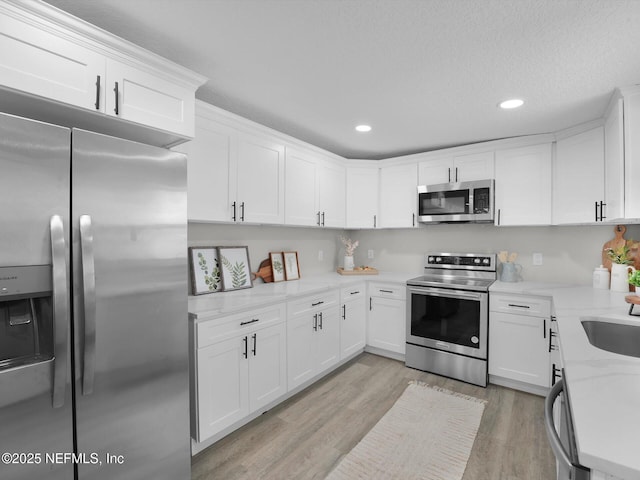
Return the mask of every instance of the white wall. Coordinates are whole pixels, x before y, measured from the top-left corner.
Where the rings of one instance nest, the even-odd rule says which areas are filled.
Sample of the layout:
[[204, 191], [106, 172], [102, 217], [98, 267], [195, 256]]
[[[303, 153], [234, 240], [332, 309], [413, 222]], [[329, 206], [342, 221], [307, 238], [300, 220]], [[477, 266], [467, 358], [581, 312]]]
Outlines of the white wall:
[[[189, 223], [188, 230], [188, 246], [249, 246], [250, 265], [253, 272], [257, 271], [261, 261], [269, 258], [269, 252], [288, 251], [297, 251], [299, 260], [301, 277], [308, 275], [336, 271], [338, 250], [341, 246], [339, 236], [345, 232], [341, 230], [314, 228], [242, 225], [204, 224]], [[318, 253], [322, 249], [324, 260], [318, 261]]]
[[[423, 254], [430, 251], [439, 252], [455, 252], [496, 253], [501, 250], [516, 251], [519, 255], [516, 263], [522, 264], [524, 280], [591, 284], [593, 269], [601, 263], [601, 251], [604, 243], [615, 238], [614, 225], [529, 227], [497, 227], [489, 225], [478, 225], [444, 224], [426, 226], [416, 229], [360, 231], [350, 231], [348, 236], [361, 241], [355, 256], [355, 264], [367, 264], [382, 270], [404, 271], [420, 273], [424, 263]], [[640, 225], [627, 225], [626, 239], [640, 240]], [[543, 254], [543, 266], [532, 266], [532, 255], [535, 251]], [[367, 249], [374, 249], [375, 260], [367, 260]]]
[[[524, 280], [591, 284], [593, 269], [601, 263], [601, 250], [605, 242], [614, 238], [614, 225], [537, 227], [496, 227], [489, 225], [432, 225], [415, 229], [371, 230], [342, 231], [333, 229], [211, 224], [190, 224], [188, 232], [189, 246], [226, 246], [247, 245], [249, 249], [252, 270], [256, 271], [261, 260], [266, 259], [270, 251], [298, 251], [301, 276], [334, 271], [337, 266], [341, 266], [344, 253], [339, 237], [343, 234], [361, 242], [355, 253], [355, 265], [370, 265], [384, 271], [395, 271], [420, 274], [423, 267], [423, 255], [428, 251], [494, 253], [501, 250], [516, 251], [519, 255], [517, 262], [523, 266]], [[627, 225], [626, 239], [640, 240], [640, 225]], [[543, 266], [532, 266], [532, 255], [535, 251], [543, 254]], [[368, 249], [374, 250], [374, 260], [367, 259]], [[323, 250], [324, 260], [318, 261], [318, 250]]]

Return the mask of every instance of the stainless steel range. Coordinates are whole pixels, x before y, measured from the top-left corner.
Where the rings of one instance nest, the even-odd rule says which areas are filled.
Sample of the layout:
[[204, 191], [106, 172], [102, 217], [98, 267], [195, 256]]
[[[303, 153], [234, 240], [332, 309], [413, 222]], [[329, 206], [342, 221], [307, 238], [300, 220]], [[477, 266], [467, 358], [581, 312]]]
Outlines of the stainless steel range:
[[496, 254], [442, 253], [430, 253], [425, 256], [424, 275], [407, 281], [407, 340], [405, 362], [407, 366], [483, 386], [487, 385], [488, 311], [488, 292], [490, 285], [497, 279]]

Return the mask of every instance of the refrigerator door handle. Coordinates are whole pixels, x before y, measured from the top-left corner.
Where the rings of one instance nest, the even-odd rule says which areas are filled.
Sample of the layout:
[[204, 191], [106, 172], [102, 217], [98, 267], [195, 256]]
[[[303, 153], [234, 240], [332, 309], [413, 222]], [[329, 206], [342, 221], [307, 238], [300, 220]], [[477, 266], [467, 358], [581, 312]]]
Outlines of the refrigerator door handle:
[[54, 359], [52, 397], [52, 408], [59, 408], [64, 406], [67, 380], [69, 336], [69, 310], [68, 306], [69, 296], [67, 278], [66, 245], [62, 218], [58, 215], [53, 215], [50, 220], [50, 226], [52, 261], [52, 288], [54, 319], [55, 350]]
[[80, 225], [80, 241], [84, 315], [84, 330], [82, 392], [83, 395], [89, 395], [93, 393], [95, 369], [96, 329], [96, 305], [95, 272], [93, 249], [93, 238], [91, 218], [89, 215], [81, 215], [79, 219]]

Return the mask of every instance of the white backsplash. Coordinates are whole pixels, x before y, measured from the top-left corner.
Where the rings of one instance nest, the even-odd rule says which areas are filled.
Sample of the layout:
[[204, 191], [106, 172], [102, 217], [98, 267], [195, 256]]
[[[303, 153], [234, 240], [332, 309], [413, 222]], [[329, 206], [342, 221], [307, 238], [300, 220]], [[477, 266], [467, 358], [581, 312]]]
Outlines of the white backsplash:
[[[519, 253], [517, 261], [523, 268], [522, 275], [525, 280], [573, 283], [591, 285], [593, 269], [601, 263], [601, 249], [604, 243], [614, 238], [614, 225], [534, 227], [496, 227], [489, 225], [474, 225], [450, 224], [425, 226], [415, 229], [361, 230], [344, 231], [335, 229], [209, 224], [189, 224], [188, 246], [223, 246], [248, 245], [252, 270], [256, 271], [261, 260], [266, 259], [270, 251], [298, 251], [301, 276], [333, 271], [341, 264], [344, 250], [339, 238], [342, 234], [361, 242], [355, 253], [355, 265], [372, 265], [380, 270], [421, 274], [424, 253], [428, 251], [494, 253], [503, 250]], [[640, 225], [627, 225], [626, 239], [640, 240]], [[532, 253], [543, 253], [543, 266], [533, 266]], [[374, 260], [367, 259], [368, 250], [374, 250]], [[320, 249], [323, 253], [323, 261], [317, 259]]]

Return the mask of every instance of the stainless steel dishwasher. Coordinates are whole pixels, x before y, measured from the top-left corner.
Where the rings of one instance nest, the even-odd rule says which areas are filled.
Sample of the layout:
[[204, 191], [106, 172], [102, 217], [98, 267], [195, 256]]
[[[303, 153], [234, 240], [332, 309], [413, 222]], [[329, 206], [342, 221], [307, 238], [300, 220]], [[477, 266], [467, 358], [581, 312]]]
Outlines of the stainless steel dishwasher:
[[[562, 378], [554, 385], [545, 399], [545, 426], [550, 444], [557, 461], [557, 480], [589, 480], [591, 476], [591, 470], [579, 464], [568, 393], [564, 381], [564, 370]], [[558, 422], [554, 422], [554, 404], [559, 409], [555, 418]]]

